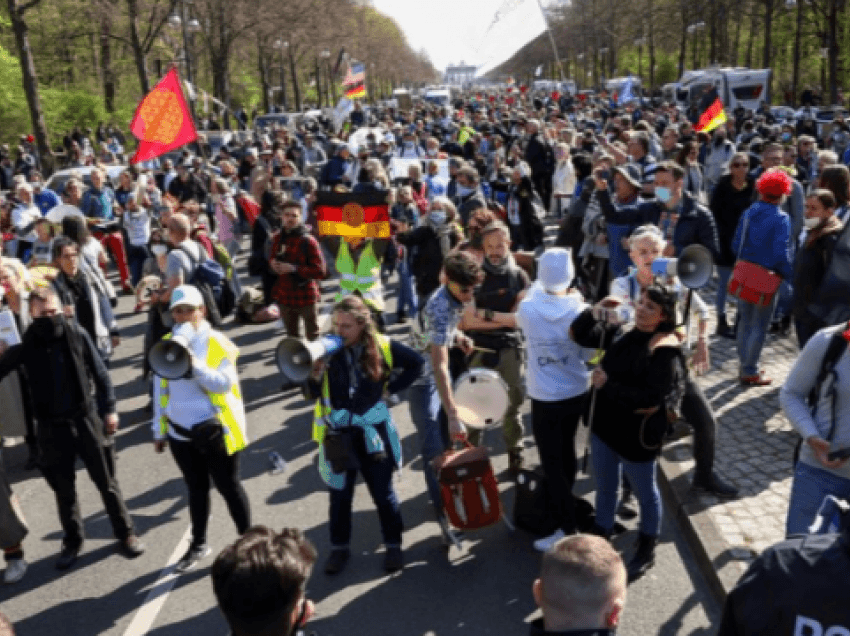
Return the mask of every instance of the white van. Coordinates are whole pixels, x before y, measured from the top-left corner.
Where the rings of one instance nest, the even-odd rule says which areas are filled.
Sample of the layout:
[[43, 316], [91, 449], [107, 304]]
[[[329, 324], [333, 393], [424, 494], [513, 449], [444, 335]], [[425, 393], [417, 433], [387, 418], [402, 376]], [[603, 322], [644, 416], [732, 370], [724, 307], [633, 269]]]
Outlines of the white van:
[[676, 91], [677, 105], [686, 110], [692, 105], [697, 105], [705, 91], [711, 88], [716, 88], [726, 110], [732, 111], [739, 107], [755, 111], [763, 103], [770, 100], [769, 92], [772, 69], [750, 69], [738, 67], [736, 68], [715, 68], [689, 72], [684, 74]]
[[445, 108], [450, 112], [452, 111], [451, 93], [448, 89], [441, 88], [437, 89], [427, 89], [424, 95], [424, 100], [432, 104]]

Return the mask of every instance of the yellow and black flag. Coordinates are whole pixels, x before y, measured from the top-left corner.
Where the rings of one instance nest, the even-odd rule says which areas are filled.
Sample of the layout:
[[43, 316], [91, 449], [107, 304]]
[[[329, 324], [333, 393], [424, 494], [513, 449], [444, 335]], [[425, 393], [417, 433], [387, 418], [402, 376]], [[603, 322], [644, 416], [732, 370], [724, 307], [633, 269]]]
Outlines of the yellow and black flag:
[[723, 105], [716, 88], [711, 88], [705, 92], [700, 102], [699, 109], [700, 114], [695, 129], [698, 132], [709, 132], [726, 122], [727, 120]]

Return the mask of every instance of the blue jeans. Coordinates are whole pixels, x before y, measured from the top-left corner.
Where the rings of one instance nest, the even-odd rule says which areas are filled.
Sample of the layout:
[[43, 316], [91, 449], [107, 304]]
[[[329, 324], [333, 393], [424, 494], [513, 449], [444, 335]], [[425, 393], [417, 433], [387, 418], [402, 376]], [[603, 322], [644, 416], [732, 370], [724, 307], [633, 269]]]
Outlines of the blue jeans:
[[716, 309], [718, 316], [725, 316], [726, 312], [726, 304], [728, 283], [734, 268], [725, 266], [716, 266], [718, 278], [715, 303]]
[[144, 262], [150, 255], [147, 246], [136, 246], [128, 244], [126, 248], [127, 252], [128, 266], [130, 270], [131, 281], [134, 288], [141, 281]]
[[779, 289], [777, 293], [778, 299], [776, 306], [774, 320], [779, 320], [784, 317], [791, 315], [793, 300], [793, 290], [792, 285], [788, 282], [783, 280], [780, 285]]
[[759, 374], [758, 363], [764, 344], [776, 301], [775, 296], [772, 304], [765, 306], [761, 306], [738, 300], [738, 320], [736, 336], [737, 340], [737, 350], [741, 368], [740, 372], [741, 376], [753, 376]]
[[429, 495], [438, 517], [442, 516], [443, 512], [441, 493], [435, 472], [431, 466], [431, 460], [441, 455], [448, 446], [447, 423], [446, 417], [442, 411], [442, 405], [436, 385], [433, 381], [427, 384], [412, 385], [408, 390], [408, 398], [411, 420], [416, 428], [419, 439], [423, 470]]
[[660, 535], [662, 507], [660, 495], [656, 480], [657, 461], [643, 462], [631, 462], [624, 459], [594, 434], [591, 435], [591, 451], [597, 488], [596, 499], [596, 523], [604, 530], [609, 531], [614, 527], [618, 498], [618, 490], [624, 471], [638, 501], [640, 512], [640, 533], [655, 537]]
[[850, 499], [850, 480], [844, 479], [818, 467], [799, 461], [797, 465], [792, 483], [786, 527], [786, 536], [808, 533], [808, 528], [812, 525], [824, 499], [829, 494], [841, 499]]
[[406, 255], [398, 260], [399, 288], [397, 306], [397, 310], [400, 312], [407, 310], [406, 313], [413, 316], [417, 313], [418, 309], [417, 297], [414, 286], [414, 280]]
[[[378, 513], [384, 542], [386, 546], [400, 546], [403, 527], [399, 501], [392, 484], [392, 475], [395, 468], [394, 461], [390, 452], [381, 459], [376, 459], [367, 453], [362, 429], [355, 429], [353, 446], [363, 477]], [[345, 486], [340, 490], [329, 489], [330, 495], [330, 511], [329, 515], [331, 543], [334, 548], [348, 547], [352, 531], [351, 516], [353, 496], [358, 470], [347, 470]], [[378, 430], [386, 449], [391, 448], [385, 425], [380, 425]]]

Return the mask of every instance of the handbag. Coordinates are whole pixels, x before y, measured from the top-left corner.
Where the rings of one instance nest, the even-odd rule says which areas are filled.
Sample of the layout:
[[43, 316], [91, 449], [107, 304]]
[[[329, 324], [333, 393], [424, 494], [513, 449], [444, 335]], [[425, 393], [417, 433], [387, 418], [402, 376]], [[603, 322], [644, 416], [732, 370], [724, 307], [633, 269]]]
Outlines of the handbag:
[[745, 215], [742, 236], [735, 265], [728, 284], [728, 294], [745, 302], [759, 306], [769, 306], [773, 301], [775, 295], [782, 281], [779, 275], [760, 265], [741, 259], [741, 253], [746, 237], [748, 227], [749, 217]]
[[171, 427], [180, 435], [187, 438], [198, 452], [204, 455], [209, 454], [222, 453], [226, 452], [224, 440], [224, 430], [217, 418], [211, 418], [193, 426], [191, 429], [187, 429], [172, 422], [170, 422]]
[[349, 470], [355, 470], [359, 468], [359, 463], [355, 452], [352, 431], [348, 430], [333, 429], [328, 427], [323, 442], [325, 458], [334, 473], [338, 474], [343, 473]]

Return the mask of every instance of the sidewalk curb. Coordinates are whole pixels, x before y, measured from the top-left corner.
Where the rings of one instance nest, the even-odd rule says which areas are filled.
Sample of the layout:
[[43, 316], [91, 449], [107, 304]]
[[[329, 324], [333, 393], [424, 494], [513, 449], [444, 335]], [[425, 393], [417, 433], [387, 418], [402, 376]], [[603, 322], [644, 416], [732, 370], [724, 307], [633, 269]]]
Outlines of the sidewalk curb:
[[692, 461], [685, 462], [675, 456], [680, 452], [690, 455], [692, 438], [689, 436], [665, 447], [659, 461], [659, 485], [668, 511], [673, 511], [677, 522], [711, 591], [721, 608], [728, 594], [745, 570], [754, 554], [750, 549], [731, 545], [725, 541], [719, 529], [711, 517], [710, 507], [719, 501], [713, 496], [694, 496], [690, 491], [692, 476]]

